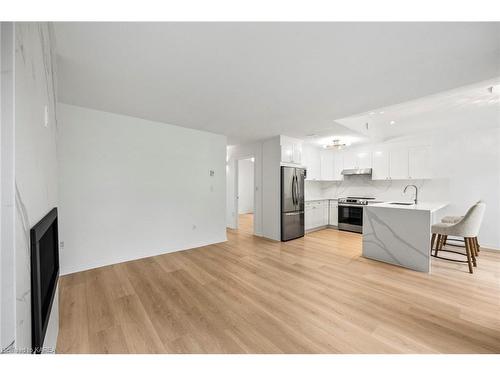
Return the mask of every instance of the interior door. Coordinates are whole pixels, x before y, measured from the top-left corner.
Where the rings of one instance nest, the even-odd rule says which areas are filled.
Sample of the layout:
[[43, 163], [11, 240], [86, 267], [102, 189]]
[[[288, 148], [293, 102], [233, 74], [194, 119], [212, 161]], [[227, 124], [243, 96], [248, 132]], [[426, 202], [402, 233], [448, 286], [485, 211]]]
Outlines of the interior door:
[[287, 167], [281, 166], [281, 208], [282, 212], [289, 212], [296, 211], [296, 198], [295, 193], [296, 188], [295, 183], [295, 168], [291, 167]]

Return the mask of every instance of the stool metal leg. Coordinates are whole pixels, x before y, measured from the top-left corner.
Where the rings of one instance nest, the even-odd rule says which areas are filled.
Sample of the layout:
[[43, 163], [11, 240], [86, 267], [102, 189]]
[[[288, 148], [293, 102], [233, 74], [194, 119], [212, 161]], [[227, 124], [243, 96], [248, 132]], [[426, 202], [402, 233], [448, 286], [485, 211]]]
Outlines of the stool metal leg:
[[436, 238], [436, 233], [432, 233], [431, 240], [431, 257], [432, 255], [432, 251], [434, 247], [434, 243]]

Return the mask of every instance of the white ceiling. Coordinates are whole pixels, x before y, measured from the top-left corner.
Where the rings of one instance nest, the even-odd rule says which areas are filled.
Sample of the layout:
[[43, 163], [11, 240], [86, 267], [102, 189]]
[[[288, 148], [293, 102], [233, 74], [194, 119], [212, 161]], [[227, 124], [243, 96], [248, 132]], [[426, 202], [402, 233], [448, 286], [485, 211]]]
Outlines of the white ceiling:
[[58, 60], [59, 99], [63, 102], [227, 135], [229, 144], [242, 143], [281, 134], [298, 137], [314, 134], [326, 134], [346, 131], [333, 120], [476, 82], [500, 76], [500, 23], [55, 23]]
[[[500, 127], [500, 78], [487, 81], [447, 91], [391, 106], [376, 109], [349, 117], [335, 120], [336, 122], [352, 130], [354, 134], [361, 134], [361, 140], [380, 141], [417, 134], [447, 129], [454, 132], [469, 129], [478, 129], [490, 127]], [[491, 87], [497, 88], [493, 92], [489, 91]]]

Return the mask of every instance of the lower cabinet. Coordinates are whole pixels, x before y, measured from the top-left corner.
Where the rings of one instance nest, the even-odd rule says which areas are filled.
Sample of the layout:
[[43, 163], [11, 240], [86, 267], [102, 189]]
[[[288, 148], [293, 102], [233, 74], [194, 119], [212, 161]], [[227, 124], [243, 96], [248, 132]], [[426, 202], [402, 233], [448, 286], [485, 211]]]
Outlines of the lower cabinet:
[[[334, 203], [337, 208], [337, 205], [337, 201], [322, 200], [318, 201], [314, 201], [306, 202], [305, 207], [305, 229], [306, 231], [322, 227], [329, 225], [337, 225], [337, 223], [331, 224], [331, 213], [329, 209], [329, 204]], [[337, 209], [335, 207], [335, 215], [337, 215]]]
[[329, 225], [336, 226], [338, 226], [338, 201], [336, 200], [330, 200], [329, 203]]
[[322, 227], [328, 225], [328, 200], [323, 200], [319, 201], [314, 201], [306, 202], [305, 207], [305, 231], [310, 230], [315, 228]]

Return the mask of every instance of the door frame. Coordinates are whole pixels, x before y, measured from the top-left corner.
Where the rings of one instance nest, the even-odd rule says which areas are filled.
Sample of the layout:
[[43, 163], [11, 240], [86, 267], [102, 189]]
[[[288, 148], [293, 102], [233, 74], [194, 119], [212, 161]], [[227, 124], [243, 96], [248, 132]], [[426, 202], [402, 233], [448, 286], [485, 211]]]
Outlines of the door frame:
[[255, 219], [257, 206], [256, 205], [256, 197], [255, 199], [256, 191], [256, 159], [255, 154], [248, 154], [234, 159], [234, 181], [235, 179], [234, 188], [234, 194], [233, 198], [234, 202], [235, 221], [235, 229], [239, 229], [239, 162], [242, 160], [253, 159], [253, 168], [254, 172], [253, 177], [253, 191], [254, 195], [253, 202], [253, 209], [254, 221], [252, 229], [252, 232], [255, 236]]

